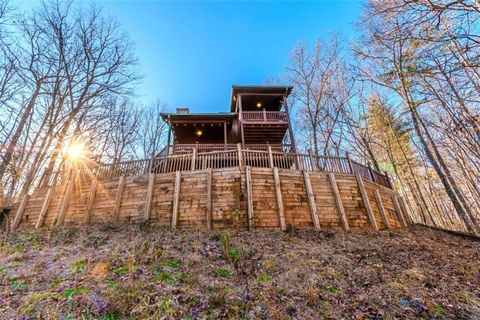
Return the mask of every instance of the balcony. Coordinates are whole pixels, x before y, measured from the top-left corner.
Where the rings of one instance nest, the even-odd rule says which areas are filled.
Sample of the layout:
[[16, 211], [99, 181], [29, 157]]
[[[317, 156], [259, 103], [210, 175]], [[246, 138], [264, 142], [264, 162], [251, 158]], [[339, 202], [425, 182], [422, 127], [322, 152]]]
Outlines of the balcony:
[[218, 151], [233, 150], [237, 149], [237, 144], [196, 144], [175, 144], [171, 146], [171, 152], [176, 155], [189, 154], [193, 153], [193, 150], [196, 150], [197, 153], [212, 152]]
[[[189, 154], [193, 153], [194, 149], [198, 153], [213, 152], [220, 151], [237, 150], [237, 144], [233, 144], [175, 144], [170, 146], [171, 154], [178, 155]], [[246, 144], [243, 149], [249, 150], [264, 151], [268, 151], [269, 146], [273, 152], [292, 152], [292, 146], [289, 144]], [[165, 152], [164, 154], [159, 154], [159, 156], [166, 156]]]
[[262, 111], [244, 111], [241, 113], [243, 121], [247, 123], [278, 123], [287, 124], [288, 120], [286, 112], [274, 111], [268, 111], [264, 110]]

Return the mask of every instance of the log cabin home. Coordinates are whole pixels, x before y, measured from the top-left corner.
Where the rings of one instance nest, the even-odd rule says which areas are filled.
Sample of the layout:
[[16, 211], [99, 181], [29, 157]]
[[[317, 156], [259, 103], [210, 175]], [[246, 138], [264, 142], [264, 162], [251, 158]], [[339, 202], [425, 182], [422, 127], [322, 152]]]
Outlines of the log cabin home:
[[195, 149], [197, 153], [227, 150], [236, 150], [239, 143], [242, 149], [266, 151], [270, 145], [271, 151], [282, 152], [296, 152], [296, 147], [291, 124], [287, 99], [293, 88], [289, 86], [255, 86], [233, 85], [232, 89], [229, 112], [209, 113], [190, 113], [188, 108], [177, 108], [176, 113], [162, 113], [161, 115], [170, 127], [168, 147], [161, 155], [179, 155], [192, 153]]
[[[176, 113], [161, 113], [162, 118], [169, 124], [168, 144], [160, 153], [149, 159], [132, 160], [109, 164], [75, 163], [63, 170], [45, 173], [38, 188], [14, 205], [8, 222], [4, 218], [3, 227], [11, 229], [125, 221], [131, 223], [145, 222], [180, 228], [196, 228], [219, 229], [236, 227], [254, 229], [277, 229], [286, 230], [289, 225], [305, 228], [371, 229], [375, 230], [405, 227], [410, 220], [402, 198], [393, 190], [388, 176], [350, 158], [348, 154], [344, 156], [330, 156], [298, 153], [292, 130], [287, 99], [293, 90], [292, 86], [239, 86], [233, 85], [229, 112], [209, 113], [190, 113], [188, 108], [177, 108]], [[233, 212], [238, 221], [231, 220]]]

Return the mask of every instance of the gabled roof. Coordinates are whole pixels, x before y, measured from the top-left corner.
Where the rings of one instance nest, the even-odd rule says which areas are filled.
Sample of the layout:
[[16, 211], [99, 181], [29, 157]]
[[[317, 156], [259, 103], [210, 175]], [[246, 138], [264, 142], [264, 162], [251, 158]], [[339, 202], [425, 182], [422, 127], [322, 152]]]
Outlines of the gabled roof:
[[288, 96], [291, 92], [293, 90], [293, 86], [280, 86], [258, 85], [232, 85], [232, 91], [230, 101], [230, 111], [235, 112], [236, 102], [234, 98], [238, 95], [236, 94], [249, 93], [254, 93], [263, 94], [267, 93], [272, 94], [284, 94]]

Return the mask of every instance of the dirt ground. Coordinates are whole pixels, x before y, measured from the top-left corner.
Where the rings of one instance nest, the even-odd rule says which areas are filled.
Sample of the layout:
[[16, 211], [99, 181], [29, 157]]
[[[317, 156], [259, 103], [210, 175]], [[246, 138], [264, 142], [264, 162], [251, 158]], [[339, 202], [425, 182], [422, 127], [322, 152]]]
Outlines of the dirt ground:
[[118, 225], [93, 226], [52, 230], [23, 231], [13, 235], [3, 235], [0, 256], [0, 319], [216, 319], [220, 318], [243, 319], [480, 319], [480, 242], [419, 226], [412, 226], [405, 230], [379, 232], [305, 231], [290, 229], [286, 232], [272, 231], [173, 231], [158, 227]]

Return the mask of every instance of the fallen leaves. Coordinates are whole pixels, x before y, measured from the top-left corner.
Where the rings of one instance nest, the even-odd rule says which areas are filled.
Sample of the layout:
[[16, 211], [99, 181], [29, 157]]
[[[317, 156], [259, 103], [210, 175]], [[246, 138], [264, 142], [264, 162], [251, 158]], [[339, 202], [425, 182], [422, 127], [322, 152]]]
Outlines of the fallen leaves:
[[0, 318], [34, 318], [43, 315], [47, 317], [120, 319], [130, 315], [137, 318], [265, 318], [278, 319], [299, 318], [303, 319], [440, 318], [474, 318], [480, 309], [480, 243], [420, 227], [379, 233], [359, 232], [292, 230], [287, 233], [275, 231], [244, 232], [240, 231], [208, 232], [188, 230], [172, 231], [164, 228], [112, 225], [77, 228], [21, 232], [6, 239], [7, 255], [0, 259]]

